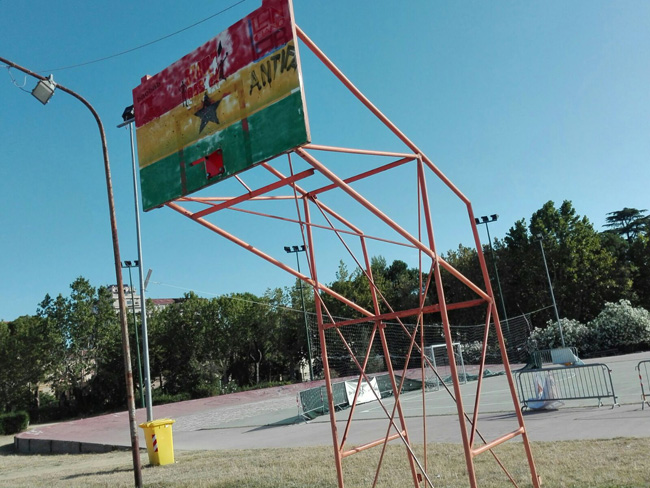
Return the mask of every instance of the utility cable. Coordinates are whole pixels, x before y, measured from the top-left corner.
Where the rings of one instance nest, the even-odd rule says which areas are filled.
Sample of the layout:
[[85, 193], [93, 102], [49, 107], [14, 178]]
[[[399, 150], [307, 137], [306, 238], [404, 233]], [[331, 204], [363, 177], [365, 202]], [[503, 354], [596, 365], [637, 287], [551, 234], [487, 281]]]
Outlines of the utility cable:
[[155, 285], [166, 286], [172, 288], [183, 290], [219, 298], [224, 298], [247, 303], [264, 306], [268, 308], [274, 308], [286, 310], [294, 312], [302, 312], [302, 310], [294, 309], [290, 307], [246, 299], [236, 296], [225, 294], [219, 294], [211, 292], [203, 291], [170, 284], [158, 281], [151, 281], [150, 283]]
[[16, 80], [13, 76], [11, 72], [11, 66], [7, 65], [3, 65], [7, 70], [10, 77], [14, 85], [21, 90], [27, 93], [32, 93], [28, 90], [24, 88], [26, 84], [27, 80], [26, 76], [25, 75], [24, 81], [22, 85], [19, 85]]
[[100, 62], [124, 55], [154, 44], [172, 37], [220, 15], [233, 8], [245, 2], [247, 0], [239, 0], [239, 1], [210, 16], [198, 21], [193, 24], [167, 35], [157, 39], [135, 47], [110, 55], [96, 59], [72, 65], [43, 70], [39, 70], [36, 72], [49, 73], [81, 67]]

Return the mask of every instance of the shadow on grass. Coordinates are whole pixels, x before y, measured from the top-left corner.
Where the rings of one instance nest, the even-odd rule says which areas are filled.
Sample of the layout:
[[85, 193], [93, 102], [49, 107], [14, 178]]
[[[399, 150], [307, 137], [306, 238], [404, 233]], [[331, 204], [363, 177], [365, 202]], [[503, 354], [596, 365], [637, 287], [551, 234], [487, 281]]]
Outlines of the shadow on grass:
[[[304, 418], [300, 416], [291, 416], [293, 417], [286, 418], [273, 423], [255, 427], [249, 426], [237, 426], [238, 428], [247, 427], [252, 427], [247, 432], [252, 432], [264, 430], [272, 428], [290, 425], [294, 425], [306, 422]], [[224, 429], [223, 425], [222, 427], [211, 427], [199, 429], [197, 429], [202, 431], [219, 430]]]
[[250, 430], [247, 432], [252, 432], [264, 430], [272, 428], [290, 425], [294, 425], [306, 422], [301, 416], [294, 416], [273, 423], [257, 427]]
[[0, 456], [12, 455], [16, 453], [13, 442], [9, 443], [0, 445]]
[[128, 468], [117, 468], [100, 471], [80, 473], [71, 475], [62, 478], [60, 479], [67, 480], [71, 480], [75, 479], [91, 477], [109, 475], [120, 473], [133, 472], [133, 466]]

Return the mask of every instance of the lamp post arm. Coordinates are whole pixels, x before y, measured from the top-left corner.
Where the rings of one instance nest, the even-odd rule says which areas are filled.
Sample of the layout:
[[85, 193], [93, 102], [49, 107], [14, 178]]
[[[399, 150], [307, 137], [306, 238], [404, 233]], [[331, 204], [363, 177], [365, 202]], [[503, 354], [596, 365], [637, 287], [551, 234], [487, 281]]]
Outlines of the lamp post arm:
[[[116, 276], [118, 291], [125, 371], [129, 420], [135, 481], [137, 487], [142, 487], [142, 477], [139, 450], [139, 443], [135, 415], [135, 404], [133, 390], [133, 383], [129, 344], [126, 302], [123, 286], [123, 280], [115, 211], [112, 183], [106, 138], [104, 128], [99, 115], [87, 100], [72, 90], [57, 83], [56, 87], [72, 96], [80, 101], [89, 109], [96, 121], [99, 129], [102, 145], [107, 192], [112, 236]], [[43, 76], [6, 59], [0, 56], [0, 61], [7, 65], [42, 81], [48, 79]]]

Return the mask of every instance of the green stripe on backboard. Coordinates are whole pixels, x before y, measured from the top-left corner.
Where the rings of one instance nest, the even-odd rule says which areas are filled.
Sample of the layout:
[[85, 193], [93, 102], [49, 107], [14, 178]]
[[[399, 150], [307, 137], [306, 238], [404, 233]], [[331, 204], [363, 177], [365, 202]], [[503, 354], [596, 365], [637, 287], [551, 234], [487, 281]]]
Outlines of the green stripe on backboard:
[[[283, 99], [249, 117], [205, 138], [186, 148], [140, 170], [142, 198], [145, 211], [160, 206], [165, 203], [196, 191], [206, 186], [227, 178], [252, 166], [309, 142], [305, 122], [301, 93], [296, 91]], [[224, 171], [221, 175], [208, 178], [204, 162], [193, 165], [191, 163], [219, 150], [222, 152]], [[282, 132], [277, 131], [279, 127], [283, 128]]]

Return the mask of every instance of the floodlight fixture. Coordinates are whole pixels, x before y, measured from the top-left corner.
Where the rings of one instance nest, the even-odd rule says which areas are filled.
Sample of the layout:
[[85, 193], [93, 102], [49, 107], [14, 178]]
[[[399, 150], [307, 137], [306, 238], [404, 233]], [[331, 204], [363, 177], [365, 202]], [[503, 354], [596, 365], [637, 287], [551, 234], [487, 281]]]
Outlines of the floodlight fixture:
[[479, 220], [479, 217], [474, 219], [476, 224], [485, 224], [497, 221], [499, 216], [497, 215], [499, 214], [492, 214], [488, 217], [489, 216], [481, 216]]
[[292, 246], [293, 253], [294, 252], [299, 252], [299, 250], [298, 246]]
[[56, 88], [56, 84], [53, 79], [53, 75], [50, 75], [47, 79], [43, 79], [38, 82], [35, 88], [31, 92], [34, 97], [40, 101], [44, 105], [48, 103], [50, 99], [53, 95]]
[[285, 252], [289, 253], [291, 252], [291, 248], [288, 246], [284, 246], [284, 248]]
[[122, 114], [122, 118], [124, 122], [128, 122], [134, 119], [134, 105], [129, 105], [131, 106], [126, 107], [123, 112]]

